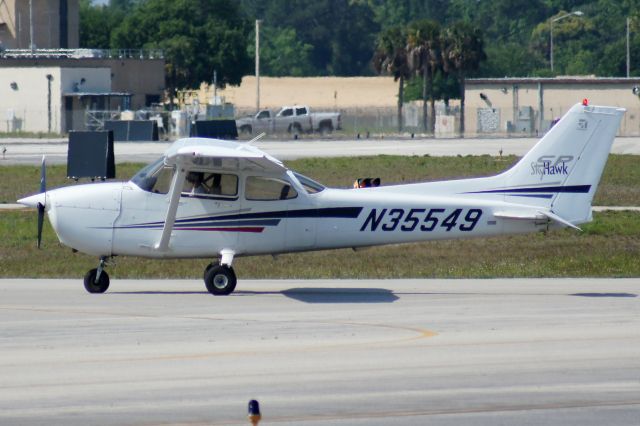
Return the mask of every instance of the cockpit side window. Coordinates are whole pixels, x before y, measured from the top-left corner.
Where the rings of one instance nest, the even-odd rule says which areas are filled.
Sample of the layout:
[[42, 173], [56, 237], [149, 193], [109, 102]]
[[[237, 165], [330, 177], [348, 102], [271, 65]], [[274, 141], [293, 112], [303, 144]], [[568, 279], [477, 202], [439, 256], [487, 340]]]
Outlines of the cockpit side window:
[[258, 176], [250, 176], [246, 178], [245, 191], [245, 197], [247, 200], [260, 201], [267, 201], [284, 200], [296, 198], [298, 195], [296, 191], [291, 185], [290, 183], [282, 179]]
[[215, 197], [219, 196], [228, 197], [236, 197], [238, 193], [238, 176], [231, 174], [214, 173], [199, 171], [192, 171], [187, 174], [182, 192], [192, 196], [201, 195]]

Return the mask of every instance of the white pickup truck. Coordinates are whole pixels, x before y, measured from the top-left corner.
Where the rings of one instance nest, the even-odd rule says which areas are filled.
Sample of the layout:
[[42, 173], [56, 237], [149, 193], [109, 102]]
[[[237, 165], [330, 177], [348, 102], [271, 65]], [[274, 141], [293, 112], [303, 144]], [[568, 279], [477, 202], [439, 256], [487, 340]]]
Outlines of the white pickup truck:
[[341, 129], [341, 113], [327, 112], [311, 113], [308, 106], [284, 106], [280, 110], [274, 117], [270, 110], [261, 110], [254, 116], [248, 116], [240, 118], [236, 120], [237, 129], [240, 134], [249, 135], [258, 134], [263, 132], [272, 133], [280, 133], [287, 132], [295, 134], [318, 132], [324, 135], [329, 134], [335, 130]]

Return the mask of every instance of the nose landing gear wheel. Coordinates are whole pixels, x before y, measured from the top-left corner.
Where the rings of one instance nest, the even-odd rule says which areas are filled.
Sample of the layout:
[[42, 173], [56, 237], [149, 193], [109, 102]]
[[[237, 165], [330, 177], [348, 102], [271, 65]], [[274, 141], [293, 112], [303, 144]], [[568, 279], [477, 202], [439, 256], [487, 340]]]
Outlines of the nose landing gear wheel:
[[204, 280], [207, 289], [211, 294], [218, 295], [229, 295], [234, 291], [237, 281], [233, 268], [225, 265], [214, 265], [206, 271]]
[[103, 293], [109, 288], [110, 280], [108, 274], [103, 270], [100, 274], [99, 278], [96, 282], [96, 278], [98, 269], [94, 268], [87, 272], [84, 278], [84, 286], [86, 290], [90, 293]]

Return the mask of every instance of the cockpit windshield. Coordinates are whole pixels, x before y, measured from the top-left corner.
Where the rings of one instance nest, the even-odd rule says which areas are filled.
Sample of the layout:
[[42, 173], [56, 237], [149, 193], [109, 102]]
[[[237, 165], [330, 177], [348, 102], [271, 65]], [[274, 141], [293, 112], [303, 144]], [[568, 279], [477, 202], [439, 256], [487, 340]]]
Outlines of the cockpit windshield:
[[158, 193], [167, 193], [169, 189], [171, 178], [173, 174], [174, 168], [164, 164], [164, 158], [161, 158], [156, 161], [146, 166], [133, 176], [131, 181], [143, 190]]

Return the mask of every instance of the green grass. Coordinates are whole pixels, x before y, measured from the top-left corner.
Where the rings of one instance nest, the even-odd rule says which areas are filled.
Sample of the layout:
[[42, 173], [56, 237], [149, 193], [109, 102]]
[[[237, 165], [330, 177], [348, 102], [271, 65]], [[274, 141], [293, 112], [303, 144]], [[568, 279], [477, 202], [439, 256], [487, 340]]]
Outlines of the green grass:
[[[584, 232], [565, 230], [531, 235], [445, 241], [378, 247], [356, 252], [349, 249], [282, 255], [277, 257], [263, 256], [236, 259], [234, 265], [241, 278], [394, 278], [437, 277], [442, 278], [491, 277], [640, 276], [640, 214], [629, 212], [607, 212], [594, 214], [594, 222], [583, 226]], [[516, 157], [498, 158], [487, 156], [471, 157], [416, 157], [379, 156], [360, 158], [306, 159], [287, 162], [288, 166], [330, 186], [349, 187], [356, 177], [380, 176], [384, 184], [491, 175], [507, 168], [516, 161]], [[49, 224], [45, 221], [42, 251], [35, 248], [36, 212], [0, 212], [0, 277], [80, 277], [98, 263], [95, 258], [77, 253], [59, 244]], [[627, 155], [611, 155], [593, 204], [606, 205], [640, 205], [640, 157]], [[108, 271], [113, 278], [186, 278], [201, 279], [206, 260], [150, 260], [120, 257]], [[11, 202], [38, 189], [40, 172], [38, 166], [0, 166], [0, 202]], [[65, 166], [48, 167], [48, 185], [52, 187], [68, 184]], [[118, 179], [128, 179], [140, 168], [141, 164], [122, 164], [117, 167]]]
[[[241, 278], [425, 278], [564, 277], [640, 277], [640, 214], [631, 212], [607, 212], [594, 214], [594, 222], [583, 226], [584, 232], [565, 230], [519, 236], [443, 241], [378, 247], [356, 252], [348, 249], [281, 255], [275, 259], [270, 256], [239, 258], [233, 264]], [[0, 277], [82, 277], [86, 271], [96, 266], [97, 259], [70, 250], [58, 243], [53, 231], [46, 221], [43, 236], [43, 250], [35, 248], [36, 218], [35, 212], [7, 212], [1, 214], [0, 241]], [[184, 278], [201, 279], [207, 260], [155, 260], [119, 257], [109, 271], [112, 278]]]
[[[433, 157], [427, 156], [381, 156], [371, 157], [341, 158], [322, 158], [304, 159], [285, 162], [289, 167], [311, 177], [328, 186], [341, 187], [350, 187], [357, 177], [381, 177], [383, 184], [460, 178], [472, 176], [486, 176], [495, 174], [508, 168], [517, 161], [517, 157], [511, 156], [500, 158], [488, 156]], [[631, 155], [611, 155], [606, 167], [594, 201], [594, 205], [611, 205], [634, 206], [640, 205], [640, 157]], [[40, 176], [40, 166], [9, 166], [0, 164], [0, 203], [13, 203], [19, 198], [38, 191]], [[47, 167], [47, 183], [49, 188], [71, 184], [66, 178], [66, 166], [53, 166]], [[143, 164], [120, 164], [116, 167], [117, 179], [125, 180], [130, 178]]]

